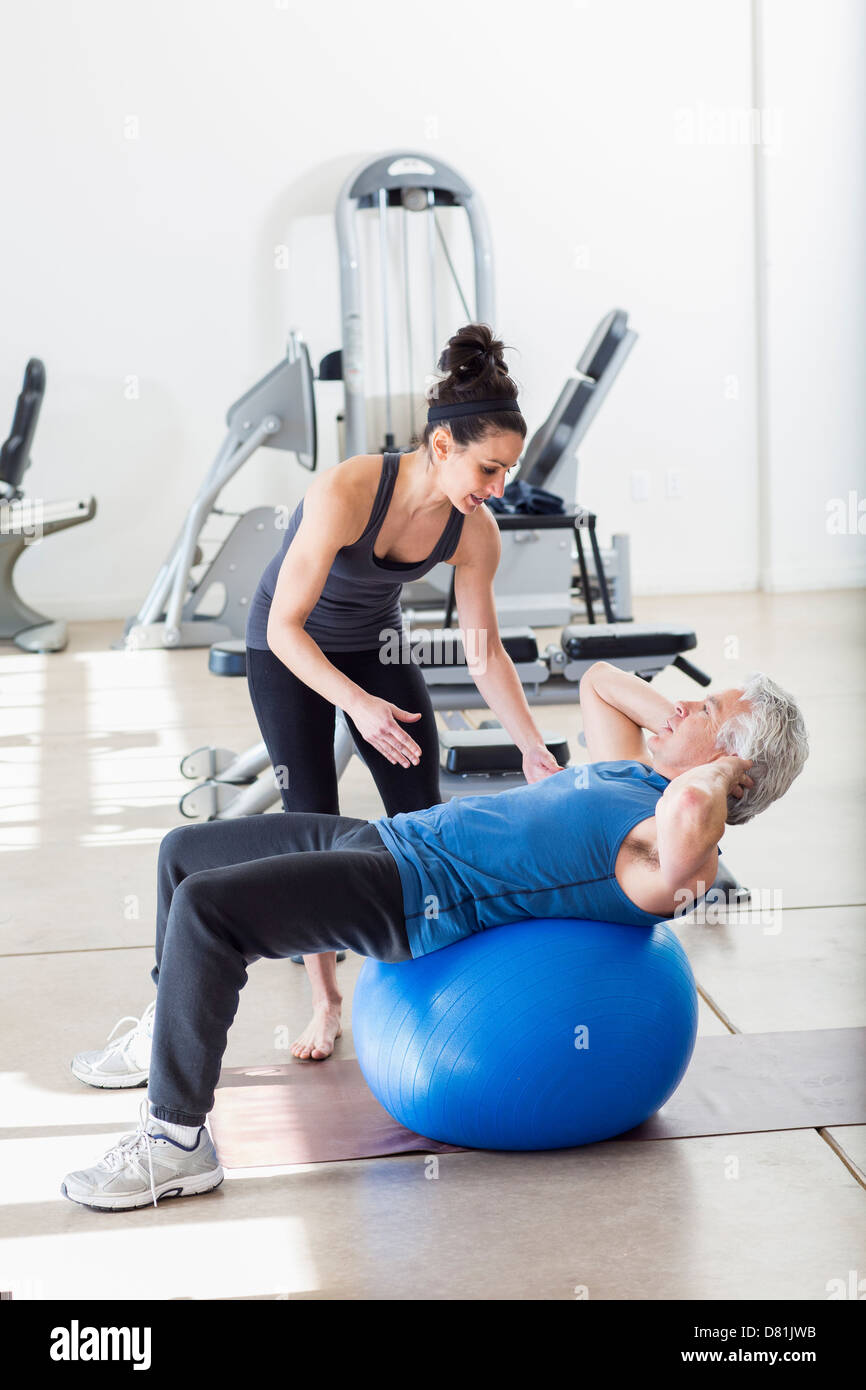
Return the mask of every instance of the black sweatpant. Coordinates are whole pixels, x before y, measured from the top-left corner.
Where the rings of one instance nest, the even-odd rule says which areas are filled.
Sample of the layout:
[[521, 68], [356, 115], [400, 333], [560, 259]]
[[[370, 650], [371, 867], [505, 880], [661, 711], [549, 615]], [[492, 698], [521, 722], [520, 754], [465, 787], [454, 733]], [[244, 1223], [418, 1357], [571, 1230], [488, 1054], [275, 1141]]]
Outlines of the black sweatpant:
[[[272, 652], [247, 647], [247, 681], [253, 708], [274, 769], [280, 768], [283, 810], [339, 814], [338, 786], [334, 759], [335, 707], [292, 673]], [[424, 717], [400, 725], [422, 749], [419, 764], [406, 767], [392, 763], [360, 734], [350, 717], [346, 717], [356, 748], [372, 774], [388, 816], [427, 808], [440, 802], [438, 732], [431, 700], [421, 669], [412, 662], [389, 663], [381, 661], [378, 649], [354, 652], [325, 651], [328, 660], [366, 692]]]
[[411, 960], [400, 877], [395, 862], [370, 821], [320, 814], [286, 813], [209, 822], [175, 828], [164, 836], [159, 851], [156, 962], [152, 974], [157, 990], [148, 1096], [153, 1116], [170, 1123], [199, 1127], [212, 1107], [228, 1033], [236, 1013], [248, 966], [262, 957], [271, 959], [343, 949], [386, 962]]

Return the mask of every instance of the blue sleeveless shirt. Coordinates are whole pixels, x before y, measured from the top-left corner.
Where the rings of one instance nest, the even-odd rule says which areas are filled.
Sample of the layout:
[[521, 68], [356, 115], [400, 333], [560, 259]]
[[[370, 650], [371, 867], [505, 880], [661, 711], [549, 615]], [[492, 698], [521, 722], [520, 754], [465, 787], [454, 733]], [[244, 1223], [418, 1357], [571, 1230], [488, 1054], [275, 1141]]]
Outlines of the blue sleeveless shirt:
[[621, 842], [635, 825], [651, 816], [670, 780], [637, 760], [617, 760], [571, 766], [536, 783], [493, 794], [468, 797], [372, 822], [396, 862], [402, 883], [407, 933], [413, 958], [435, 951], [475, 932], [518, 920], [574, 917], [648, 927], [666, 919], [634, 905], [616, 880], [614, 869]]
[[[337, 551], [321, 594], [307, 618], [303, 628], [324, 651], [359, 651], [379, 648], [387, 638], [381, 635], [383, 628], [400, 633], [402, 622], [400, 595], [403, 584], [423, 577], [437, 564], [449, 558], [457, 548], [465, 518], [453, 505], [444, 529], [432, 553], [423, 560], [408, 563], [377, 558], [372, 551], [390, 504], [399, 469], [400, 453], [385, 452], [378, 488], [368, 523], [359, 540]], [[251, 602], [246, 625], [246, 646], [268, 651], [267, 632], [268, 618], [278, 575], [284, 558], [303, 517], [303, 498], [291, 517], [281, 549], [267, 566]]]

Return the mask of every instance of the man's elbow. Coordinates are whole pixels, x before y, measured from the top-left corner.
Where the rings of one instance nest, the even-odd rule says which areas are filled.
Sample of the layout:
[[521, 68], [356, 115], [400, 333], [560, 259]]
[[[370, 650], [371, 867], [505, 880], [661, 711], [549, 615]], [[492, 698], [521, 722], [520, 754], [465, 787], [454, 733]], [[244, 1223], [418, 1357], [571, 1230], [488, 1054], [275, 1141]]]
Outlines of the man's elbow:
[[666, 807], [660, 801], [661, 819], [669, 839], [677, 843], [710, 843], [714, 827], [714, 797], [703, 787], [686, 786], [678, 790], [670, 805]]
[[599, 673], [611, 663], [599, 660], [590, 665], [580, 678], [579, 685], [581, 688], [585, 683], [590, 686]]
[[713, 798], [705, 788], [688, 785], [678, 790], [675, 809], [673, 815], [692, 821], [706, 816], [712, 804]]
[[592, 690], [602, 698], [604, 698], [604, 689], [608, 676], [612, 673], [617, 681], [621, 681], [621, 677], [632, 675], [611, 663], [604, 660], [595, 661], [584, 673], [579, 682], [579, 692]]

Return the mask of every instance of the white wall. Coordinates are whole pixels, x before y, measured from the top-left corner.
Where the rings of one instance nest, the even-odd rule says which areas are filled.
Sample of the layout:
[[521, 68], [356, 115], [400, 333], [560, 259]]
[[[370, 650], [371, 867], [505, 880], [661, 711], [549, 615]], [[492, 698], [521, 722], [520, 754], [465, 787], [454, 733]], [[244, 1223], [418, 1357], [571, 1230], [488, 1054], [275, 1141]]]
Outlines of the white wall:
[[[308, 4], [267, 0], [44, 1], [6, 14], [2, 108], [4, 189], [18, 191], [20, 210], [5, 218], [0, 283], [0, 428], [11, 410], [26, 357], [38, 353], [48, 365], [48, 390], [27, 490], [48, 498], [95, 492], [100, 508], [95, 522], [32, 547], [19, 566], [20, 589], [29, 602], [69, 616], [121, 617], [136, 609], [222, 436], [226, 406], [279, 359], [289, 326], [303, 329], [315, 361], [339, 344], [338, 279], [331, 211], [343, 176], [364, 158], [397, 146], [439, 154], [466, 175], [485, 200], [495, 242], [499, 333], [521, 350], [513, 359], [531, 429], [544, 416], [594, 324], [614, 304], [628, 309], [640, 339], [581, 452], [580, 499], [599, 513], [601, 530], [632, 533], [635, 592], [681, 592], [863, 582], [852, 551], [827, 540], [822, 496], [855, 480], [864, 350], [853, 324], [862, 277], [862, 218], [853, 204], [859, 142], [853, 112], [840, 141], [836, 105], [858, 101], [853, 60], [842, 60], [858, 0], [773, 0], [763, 7], [767, 100], [785, 105], [784, 144], [759, 192], [775, 274], [765, 302], [756, 287], [755, 146], [737, 135], [737, 113], [753, 107], [753, 22], [748, 0], [547, 0], [531, 8], [514, 0]], [[286, 455], [263, 450], [224, 495], [231, 507], [297, 500], [307, 479]], [[831, 254], [798, 274], [816, 190], [831, 190], [819, 235]], [[319, 386], [323, 466], [338, 461], [334, 425], [340, 387]], [[762, 514], [758, 444], [763, 419], [772, 502]], [[823, 391], [805, 390], [821, 338]], [[768, 355], [766, 412], [759, 414], [756, 390]], [[645, 473], [647, 500], [633, 498], [633, 472]], [[288, 269], [275, 269], [275, 246], [290, 247]], [[816, 454], [833, 460], [816, 488]], [[844, 360], [848, 385], [827, 396]], [[807, 180], [798, 152], [807, 140]]]
[[[823, 0], [819, 7], [788, 0], [759, 0], [757, 10], [758, 102], [769, 114], [779, 134], [758, 151], [758, 252], [763, 265], [760, 346], [765, 408], [761, 426], [766, 483], [761, 573], [766, 589], [845, 587], [866, 582], [863, 536], [847, 524], [851, 491], [865, 510], [859, 522], [866, 534], [866, 112], [866, 7], [861, 0]], [[834, 501], [844, 502], [844, 529], [827, 530], [828, 512]]]

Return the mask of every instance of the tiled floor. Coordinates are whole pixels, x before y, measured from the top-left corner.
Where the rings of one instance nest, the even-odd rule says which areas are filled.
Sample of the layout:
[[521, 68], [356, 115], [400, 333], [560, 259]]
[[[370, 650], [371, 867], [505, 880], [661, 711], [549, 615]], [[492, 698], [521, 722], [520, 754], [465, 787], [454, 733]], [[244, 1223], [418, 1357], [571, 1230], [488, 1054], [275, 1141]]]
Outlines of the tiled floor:
[[[134, 1128], [144, 1092], [100, 1092], [80, 1086], [67, 1069], [72, 1052], [99, 1045], [117, 1019], [149, 1002], [156, 851], [161, 836], [178, 821], [179, 757], [203, 742], [241, 748], [257, 736], [244, 682], [211, 678], [203, 652], [123, 654], [110, 649], [118, 624], [74, 625], [69, 650], [49, 658], [0, 650], [0, 875], [2, 1070], [0, 1077], [0, 1287], [23, 1297], [223, 1298], [824, 1299], [828, 1284], [864, 1267], [866, 1125], [646, 1143], [621, 1141], [547, 1154], [453, 1154], [439, 1158], [439, 1177], [427, 1181], [423, 1155], [229, 1172], [224, 1186], [209, 1196], [108, 1216], [74, 1206], [58, 1194], [63, 1173], [94, 1161], [116, 1135]], [[639, 601], [636, 616], [692, 622], [701, 640], [694, 657], [720, 690], [763, 668], [800, 699], [811, 735], [812, 756], [790, 794], [752, 824], [727, 830], [722, 850], [731, 869], [774, 909], [732, 923], [682, 923], [678, 929], [703, 992], [701, 1032], [822, 1029], [866, 1024], [862, 941], [866, 880], [863, 777], [866, 676], [863, 598], [856, 593], [782, 595], [736, 594]], [[274, 1027], [301, 1028], [308, 1008], [304, 971], [288, 962], [260, 962], [251, 972], [224, 1064], [274, 1062]], [[341, 784], [344, 814], [374, 817], [383, 813], [370, 777], [356, 758]], [[579, 707], [545, 708], [542, 722], [565, 732], [578, 761]], [[361, 961], [352, 956], [340, 967], [349, 1023], [339, 1047], [351, 1056], [351, 992]], [[657, 680], [663, 693], [693, 695], [697, 687], [670, 670]]]

